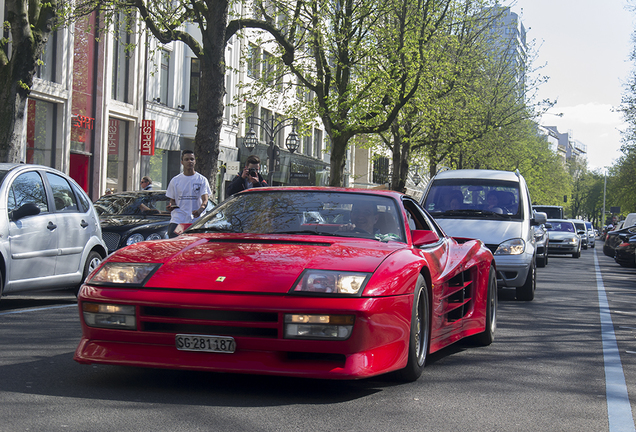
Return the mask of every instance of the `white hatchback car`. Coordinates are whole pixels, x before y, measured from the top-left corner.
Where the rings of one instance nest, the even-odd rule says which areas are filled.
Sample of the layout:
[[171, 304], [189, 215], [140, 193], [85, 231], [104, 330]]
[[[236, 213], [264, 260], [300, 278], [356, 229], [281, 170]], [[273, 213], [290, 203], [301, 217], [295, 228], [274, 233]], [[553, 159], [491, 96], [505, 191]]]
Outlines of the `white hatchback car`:
[[102, 239], [99, 219], [90, 199], [74, 181], [63, 173], [49, 167], [25, 164], [0, 164], [0, 295], [52, 289], [67, 289], [76, 292], [87, 275], [98, 266], [107, 254], [107, 249]]
[[534, 226], [544, 224], [547, 218], [544, 212], [533, 212], [529, 193], [524, 178], [517, 172], [512, 172], [489, 170], [451, 170], [438, 173], [429, 183], [421, 202], [448, 235], [461, 238], [476, 238], [482, 240], [494, 255], [497, 272], [497, 281], [500, 288], [510, 287], [516, 289], [516, 297], [520, 300], [533, 300], [536, 287], [536, 242], [534, 234]]

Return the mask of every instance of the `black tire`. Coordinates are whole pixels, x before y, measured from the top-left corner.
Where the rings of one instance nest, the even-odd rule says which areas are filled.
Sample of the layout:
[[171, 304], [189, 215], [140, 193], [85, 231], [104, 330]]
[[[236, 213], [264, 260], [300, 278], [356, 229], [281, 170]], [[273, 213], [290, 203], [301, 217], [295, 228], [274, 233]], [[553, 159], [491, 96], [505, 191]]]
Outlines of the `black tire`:
[[577, 259], [580, 258], [581, 254], [581, 250], [579, 247], [578, 251], [572, 254], [572, 257]]
[[103, 258], [99, 253], [95, 251], [91, 251], [88, 256], [85, 264], [83, 272], [82, 281], [74, 290], [75, 295], [77, 296], [81, 287], [83, 283], [91, 272], [100, 264]]
[[473, 337], [473, 341], [478, 345], [485, 346], [490, 345], [494, 340], [496, 328], [497, 308], [498, 301], [497, 294], [497, 283], [495, 270], [491, 266], [489, 274], [489, 280], [487, 290], [486, 320], [486, 324], [484, 332], [478, 334]]
[[417, 380], [423, 371], [428, 353], [430, 338], [430, 311], [428, 291], [424, 278], [420, 274], [414, 293], [410, 337], [409, 335], [408, 359], [407, 366], [403, 369], [396, 372], [397, 379], [404, 382], [412, 382]]
[[535, 260], [533, 260], [527, 275], [526, 280], [522, 286], [516, 288], [516, 294], [517, 300], [524, 301], [532, 301], [534, 298], [536, 287], [536, 267]]
[[547, 264], [547, 254], [544, 254], [542, 257], [538, 257], [537, 260], [537, 267], [542, 268]]

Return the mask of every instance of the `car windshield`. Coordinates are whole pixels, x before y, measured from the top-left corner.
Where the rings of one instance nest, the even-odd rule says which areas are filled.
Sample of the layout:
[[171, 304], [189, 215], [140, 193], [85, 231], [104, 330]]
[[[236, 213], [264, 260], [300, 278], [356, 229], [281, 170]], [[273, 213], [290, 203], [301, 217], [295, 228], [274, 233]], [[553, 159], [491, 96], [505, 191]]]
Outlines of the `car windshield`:
[[548, 223], [552, 226], [547, 230], [552, 231], [569, 232], [574, 233], [575, 231], [574, 225], [572, 222], [562, 221], [550, 221], [549, 219]]
[[253, 192], [238, 194], [221, 204], [199, 221], [190, 227], [189, 232], [221, 232], [271, 234], [308, 234], [365, 238], [373, 238], [383, 241], [391, 240], [406, 241], [403, 226], [400, 220], [397, 204], [392, 198], [375, 195], [359, 193], [295, 190], [284, 190], [279, 191]]
[[514, 182], [477, 179], [447, 179], [434, 181], [426, 196], [425, 207], [434, 217], [444, 216], [475, 217], [490, 217], [512, 219], [522, 219], [519, 196], [520, 196], [518, 183]]
[[125, 215], [156, 215], [169, 217], [170, 215], [166, 208], [169, 200], [164, 193], [148, 193], [141, 192], [137, 193], [127, 193], [108, 195], [102, 197], [95, 202], [94, 206], [97, 212], [100, 216]]

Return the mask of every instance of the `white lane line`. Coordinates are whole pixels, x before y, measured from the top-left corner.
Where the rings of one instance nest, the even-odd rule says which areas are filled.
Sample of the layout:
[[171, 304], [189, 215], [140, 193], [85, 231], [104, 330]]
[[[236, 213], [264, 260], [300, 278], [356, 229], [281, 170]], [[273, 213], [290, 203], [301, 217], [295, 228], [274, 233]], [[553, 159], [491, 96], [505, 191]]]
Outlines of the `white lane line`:
[[69, 305], [63, 305], [47, 307], [30, 309], [17, 310], [15, 311], [0, 312], [0, 316], [4, 315], [15, 314], [38, 311], [54, 309], [69, 307], [77, 307], [77, 304], [71, 304]]
[[624, 374], [621, 362], [608, 303], [598, 261], [596, 250], [594, 250], [594, 260], [597, 284], [602, 337], [606, 383], [606, 395], [609, 425], [609, 432], [636, 432]]

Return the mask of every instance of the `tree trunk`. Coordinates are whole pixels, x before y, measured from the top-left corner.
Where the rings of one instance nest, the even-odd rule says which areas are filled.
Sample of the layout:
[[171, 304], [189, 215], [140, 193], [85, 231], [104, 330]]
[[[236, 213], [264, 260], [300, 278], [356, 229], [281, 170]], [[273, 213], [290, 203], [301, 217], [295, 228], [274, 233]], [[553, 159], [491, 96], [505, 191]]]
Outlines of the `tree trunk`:
[[228, 15], [228, 1], [222, 0], [213, 3], [217, 10], [211, 10], [209, 16], [214, 18], [202, 32], [204, 54], [199, 57], [201, 70], [201, 77], [199, 90], [198, 119], [197, 130], [195, 135], [194, 150], [197, 161], [197, 170], [208, 179], [212, 193], [216, 194], [216, 180], [220, 142], [224, 116], [226, 90], [225, 85], [225, 38]]
[[18, 83], [9, 76], [5, 76], [2, 74], [0, 93], [0, 162], [15, 163], [20, 162], [21, 150], [21, 133], [23, 129], [26, 103], [27, 98], [24, 91], [17, 91]]
[[332, 138], [332, 143], [330, 162], [330, 186], [339, 187], [344, 186], [344, 171], [346, 160], [346, 152], [350, 135], [336, 132]]

